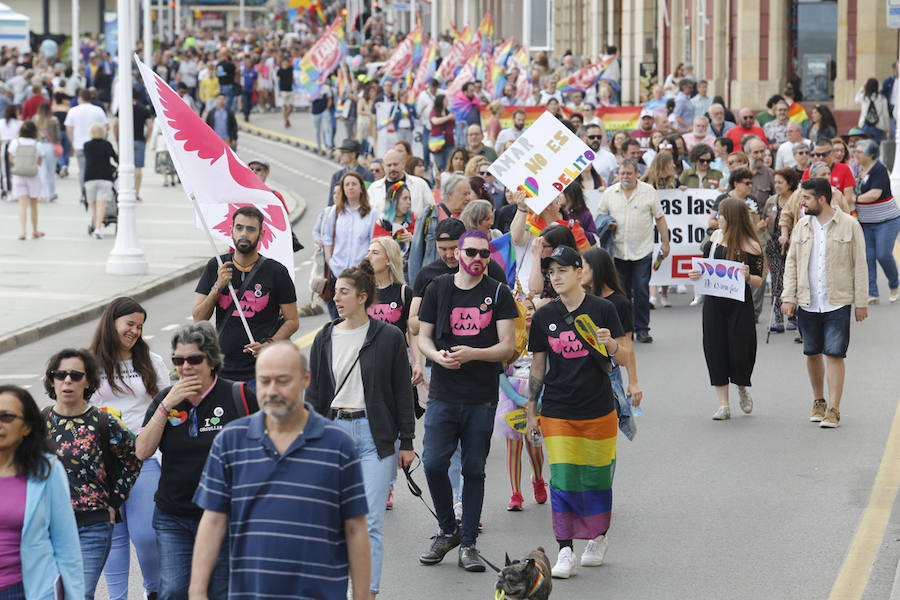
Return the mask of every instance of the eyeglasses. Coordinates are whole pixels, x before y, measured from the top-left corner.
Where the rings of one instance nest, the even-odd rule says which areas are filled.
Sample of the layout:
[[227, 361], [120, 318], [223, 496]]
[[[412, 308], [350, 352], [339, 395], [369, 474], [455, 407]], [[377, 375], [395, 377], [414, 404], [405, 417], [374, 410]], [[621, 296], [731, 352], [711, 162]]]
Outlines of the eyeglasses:
[[479, 171], [478, 174], [480, 177], [484, 178], [488, 176], [489, 176], [489, 171]]
[[25, 417], [14, 413], [3, 412], [5, 413], [0, 413], [0, 422], [5, 424], [9, 424], [13, 422], [17, 419], [21, 419], [25, 422]]
[[706, 164], [710, 164], [712, 161], [712, 159], [710, 158], [699, 158], [697, 162]]
[[489, 258], [491, 253], [489, 249], [464, 248], [463, 250], [468, 257], [474, 257], [477, 255], [484, 259]]
[[204, 355], [191, 355], [187, 357], [177, 356], [172, 355], [171, 359], [173, 364], [177, 366], [181, 366], [186, 362], [190, 364], [195, 366], [201, 364], [205, 360], [206, 356]]
[[736, 182], [744, 185], [752, 185], [752, 180], [746, 180], [742, 181]]
[[816, 157], [825, 157], [831, 154], [831, 152], [813, 152], [812, 151], [811, 156]]
[[49, 375], [55, 379], [60, 381], [64, 381], [68, 375], [74, 383], [82, 380], [85, 376], [85, 372], [74, 370], [61, 370], [60, 369], [49, 371]]

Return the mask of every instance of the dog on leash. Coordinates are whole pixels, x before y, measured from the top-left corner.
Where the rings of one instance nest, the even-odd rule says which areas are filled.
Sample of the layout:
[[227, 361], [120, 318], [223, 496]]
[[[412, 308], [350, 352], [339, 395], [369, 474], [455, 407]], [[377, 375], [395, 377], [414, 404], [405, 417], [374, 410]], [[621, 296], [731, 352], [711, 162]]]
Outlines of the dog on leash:
[[547, 600], [552, 590], [551, 568], [548, 558], [542, 546], [528, 552], [519, 560], [511, 561], [507, 554], [505, 566], [498, 574], [498, 581], [496, 585], [495, 600]]

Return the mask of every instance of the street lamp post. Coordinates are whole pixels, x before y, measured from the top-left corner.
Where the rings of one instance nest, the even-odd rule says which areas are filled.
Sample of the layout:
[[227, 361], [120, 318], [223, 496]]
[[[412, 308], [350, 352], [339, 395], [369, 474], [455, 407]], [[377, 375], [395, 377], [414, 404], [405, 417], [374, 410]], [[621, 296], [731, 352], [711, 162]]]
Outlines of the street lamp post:
[[181, 17], [181, 0], [175, 0], [175, 5], [174, 9], [175, 13], [174, 18], [174, 34], [176, 39], [181, 33], [182, 26]]
[[240, 0], [239, 4], [240, 18], [240, 29], [243, 30], [246, 28], [245, 0]]
[[431, 7], [430, 21], [431, 37], [431, 41], [436, 43], [438, 35], [438, 0], [432, 0]]
[[106, 273], [118, 275], [141, 275], [148, 273], [148, 265], [137, 239], [135, 206], [136, 202], [134, 175], [134, 139], [132, 102], [132, 60], [133, 42], [129, 25], [134, 0], [118, 0], [119, 25], [118, 38], [118, 68], [119, 130], [118, 146], [119, 154], [119, 179], [117, 231], [115, 243], [106, 263]]
[[151, 70], [153, 66], [152, 59], [153, 54], [152, 50], [153, 46], [152, 25], [151, 0], [143, 0], [143, 42], [144, 54], [143, 61]]
[[79, 0], [72, 0], [72, 38], [71, 42], [72, 62], [73, 76], [77, 76], [79, 68], [80, 52], [79, 20], [80, 18], [80, 4]]

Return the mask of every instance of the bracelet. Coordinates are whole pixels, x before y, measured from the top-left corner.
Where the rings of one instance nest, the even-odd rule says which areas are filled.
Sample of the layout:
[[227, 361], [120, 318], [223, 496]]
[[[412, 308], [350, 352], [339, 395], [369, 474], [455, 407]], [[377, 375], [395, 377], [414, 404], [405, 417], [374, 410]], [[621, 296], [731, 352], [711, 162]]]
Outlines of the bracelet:
[[517, 212], [526, 213], [530, 212], [526, 209], [524, 209], [524, 210], [519, 207], [517, 207]]
[[216, 293], [221, 294], [222, 292], [223, 291], [214, 284], [211, 291], [215, 289]]
[[615, 356], [620, 348], [620, 346], [617, 341], [617, 344], [615, 352], [610, 353], [609, 356], [611, 357]]
[[164, 415], [166, 419], [168, 418], [169, 414], [168, 410], [164, 407], [162, 403], [160, 403], [157, 408], [157, 411]]

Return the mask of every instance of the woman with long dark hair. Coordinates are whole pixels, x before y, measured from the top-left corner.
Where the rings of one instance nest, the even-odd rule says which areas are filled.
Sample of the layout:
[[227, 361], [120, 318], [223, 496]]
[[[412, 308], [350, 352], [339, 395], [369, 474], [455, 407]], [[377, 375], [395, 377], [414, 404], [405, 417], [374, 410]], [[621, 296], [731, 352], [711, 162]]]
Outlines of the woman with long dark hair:
[[108, 556], [118, 510], [128, 497], [142, 465], [136, 456], [134, 435], [113, 414], [89, 405], [88, 400], [100, 384], [96, 360], [89, 351], [69, 348], [57, 353], [49, 359], [44, 379], [44, 389], [55, 404], [44, 412], [50, 437], [66, 470], [77, 525], [84, 571], [85, 598], [93, 598], [96, 586]]
[[[762, 287], [765, 277], [765, 266], [762, 249], [745, 203], [735, 197], [726, 197], [718, 206], [718, 227], [702, 248], [704, 257], [742, 262], [741, 271], [745, 278], [745, 296], [743, 301], [714, 296], [707, 297], [703, 303], [703, 345], [711, 384], [716, 390], [719, 406], [712, 418], [716, 420], [730, 420], [729, 382], [738, 386], [741, 410], [748, 414], [752, 411], [753, 401], [748, 389], [755, 363], [757, 346], [754, 309], [750, 287]], [[689, 276], [692, 281], [697, 281], [702, 273], [697, 270], [691, 270]]]
[[38, 213], [37, 201], [41, 191], [41, 183], [39, 172], [42, 160], [38, 150], [37, 138], [38, 131], [34, 121], [28, 120], [23, 123], [19, 130], [18, 137], [8, 145], [8, 156], [12, 178], [12, 194], [19, 199], [19, 217], [21, 228], [21, 233], [18, 240], [26, 240], [27, 215], [30, 209], [33, 239], [42, 238], [45, 234], [37, 229]]
[[[91, 353], [97, 358], [100, 381], [96, 391], [90, 398], [91, 405], [106, 410], [120, 419], [132, 434], [137, 434], [142, 427], [146, 410], [158, 392], [169, 385], [168, 369], [160, 356], [150, 351], [149, 346], [141, 335], [147, 316], [146, 310], [132, 298], [121, 297], [115, 299], [106, 307], [96, 327], [90, 347]], [[121, 522], [115, 524], [111, 546], [104, 573], [111, 600], [125, 600], [128, 596], [130, 565], [130, 545], [134, 544], [143, 577], [144, 590], [148, 595], [158, 593], [159, 569], [159, 558], [152, 526], [155, 493], [159, 484], [160, 470], [159, 453], [145, 460], [128, 498], [119, 509]]]
[[856, 94], [855, 100], [861, 107], [857, 126], [877, 144], [881, 142], [890, 127], [888, 101], [880, 92], [878, 79], [869, 78]]
[[587, 239], [589, 245], [593, 246], [596, 241], [597, 232], [596, 225], [594, 218], [586, 204], [583, 189], [579, 182], [577, 181], [570, 185], [566, 188], [559, 198], [563, 215], [566, 220], [578, 222], [583, 230]]
[[810, 124], [805, 133], [805, 137], [811, 140], [813, 143], [820, 139], [824, 138], [831, 139], [837, 134], [837, 127], [835, 119], [830, 110], [827, 106], [820, 104], [816, 104], [812, 109], [810, 113]]
[[[761, 214], [765, 225], [768, 238], [764, 245], [766, 259], [771, 275], [771, 292], [773, 299], [774, 321], [771, 327], [771, 331], [781, 333], [785, 331], [785, 327], [781, 310], [781, 294], [783, 287], [783, 277], [787, 238], [782, 245], [778, 234], [779, 230], [778, 226], [782, 211], [789, 201], [799, 182], [799, 177], [795, 169], [791, 167], [774, 171], [774, 187], [775, 193], [766, 202]], [[797, 329], [789, 323], [787, 328]]]
[[355, 440], [359, 451], [368, 508], [367, 521], [371, 550], [370, 600], [379, 593], [384, 549], [384, 517], [392, 478], [397, 466], [407, 467], [414, 459], [413, 442], [415, 424], [410, 367], [406, 352], [406, 340], [399, 329], [367, 314], [367, 310], [376, 300], [375, 272], [367, 259], [341, 272], [335, 285], [335, 301], [339, 318], [324, 326], [317, 335], [310, 351], [310, 383], [305, 399], [322, 415], [332, 419]]
[[0, 121], [0, 191], [0, 196], [5, 198], [11, 193], [12, 187], [8, 149], [9, 144], [18, 137], [19, 130], [22, 124], [18, 117], [19, 113], [18, 105], [12, 103], [8, 103], [5, 109], [3, 118]]
[[84, 598], [84, 575], [77, 527], [72, 507], [65, 468], [56, 456], [48, 435], [46, 423], [29, 391], [14, 385], [0, 385], [0, 418], [4, 434], [0, 441], [0, 483], [4, 498], [4, 510], [0, 517], [0, 536], [3, 540], [4, 551], [0, 555], [0, 593], [6, 600], [53, 600], [55, 596], [55, 583], [60, 577], [68, 599]]

